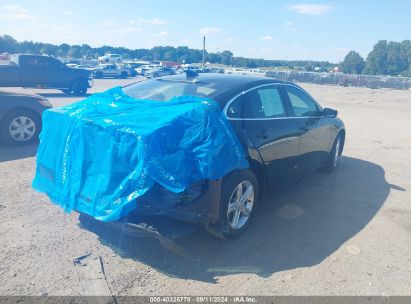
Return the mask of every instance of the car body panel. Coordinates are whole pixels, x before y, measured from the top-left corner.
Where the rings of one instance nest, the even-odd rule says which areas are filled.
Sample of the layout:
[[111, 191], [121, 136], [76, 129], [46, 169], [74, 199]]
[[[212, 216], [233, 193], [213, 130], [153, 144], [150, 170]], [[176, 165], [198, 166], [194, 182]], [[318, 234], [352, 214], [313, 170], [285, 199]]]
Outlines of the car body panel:
[[[256, 174], [261, 192], [274, 188], [278, 188], [291, 181], [323, 165], [326, 157], [331, 150], [335, 138], [339, 132], [345, 132], [345, 127], [341, 120], [335, 117], [325, 117], [322, 113], [322, 108], [318, 105], [318, 115], [314, 117], [296, 117], [291, 108], [290, 102], [281, 90], [283, 102], [286, 108], [286, 117], [267, 119], [247, 119], [240, 117], [227, 117], [243, 146], [251, 169]], [[141, 197], [148, 204], [156, 201], [179, 200], [185, 196], [184, 203], [180, 202], [170, 209], [160, 210], [160, 214], [191, 222], [197, 222], [207, 225], [212, 225], [218, 222], [220, 211], [220, 197], [226, 177], [215, 181], [202, 181], [205, 186], [199, 189], [197, 185], [193, 185], [182, 194], [168, 193], [166, 197]], [[226, 115], [230, 105], [243, 94], [258, 87], [267, 86], [292, 86], [303, 91], [300, 87], [294, 84], [261, 77], [205, 73], [196, 76], [181, 74], [153, 79], [148, 81], [161, 81], [181, 83], [181, 82], [196, 83], [213, 87], [217, 90], [206, 96], [218, 102]]]

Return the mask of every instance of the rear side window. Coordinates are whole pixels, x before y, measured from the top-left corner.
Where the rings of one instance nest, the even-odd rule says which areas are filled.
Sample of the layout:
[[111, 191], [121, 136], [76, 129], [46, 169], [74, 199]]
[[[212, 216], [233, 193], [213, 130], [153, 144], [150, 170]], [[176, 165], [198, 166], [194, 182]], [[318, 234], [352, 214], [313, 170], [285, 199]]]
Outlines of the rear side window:
[[245, 94], [243, 98], [243, 118], [272, 118], [283, 117], [287, 116], [285, 108], [281, 95], [279, 88], [276, 86], [268, 86], [255, 89]]
[[34, 68], [43, 68], [44, 64], [44, 62], [40, 56], [21, 56], [20, 58], [20, 62], [21, 66], [25, 67]]
[[318, 116], [319, 111], [317, 106], [313, 100], [305, 93], [303, 91], [291, 86], [286, 86], [285, 89], [287, 93], [289, 98], [295, 115], [299, 117], [314, 116]]
[[227, 117], [232, 118], [241, 118], [242, 116], [242, 104], [244, 99], [244, 95], [242, 95], [237, 98], [228, 106], [227, 111]]
[[171, 99], [175, 97], [186, 95], [191, 95], [201, 97], [207, 97], [216, 91], [216, 88], [211, 85], [213, 84], [203, 84], [201, 83], [169, 81], [161, 79], [145, 80], [129, 86], [123, 89], [126, 94], [133, 97], [137, 99], [144, 99], [162, 101], [166, 101]]

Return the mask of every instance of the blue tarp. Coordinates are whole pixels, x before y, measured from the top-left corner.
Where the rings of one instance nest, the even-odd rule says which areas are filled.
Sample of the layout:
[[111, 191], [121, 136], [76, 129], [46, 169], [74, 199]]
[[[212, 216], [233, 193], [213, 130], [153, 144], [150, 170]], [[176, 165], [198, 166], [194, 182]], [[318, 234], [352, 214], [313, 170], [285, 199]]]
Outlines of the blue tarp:
[[117, 87], [100, 94], [95, 94], [84, 100], [71, 105], [44, 111], [43, 116], [43, 127], [40, 137], [33, 188], [48, 195], [53, 202], [62, 206], [67, 213], [73, 210], [85, 213], [103, 221], [111, 221], [121, 218], [136, 208], [140, 197], [152, 188], [156, 183], [175, 193], [181, 192], [194, 182], [204, 179], [219, 179], [232, 170], [249, 167], [242, 146], [217, 103], [209, 99], [190, 96], [183, 96], [167, 101], [138, 100], [124, 94], [121, 88]]

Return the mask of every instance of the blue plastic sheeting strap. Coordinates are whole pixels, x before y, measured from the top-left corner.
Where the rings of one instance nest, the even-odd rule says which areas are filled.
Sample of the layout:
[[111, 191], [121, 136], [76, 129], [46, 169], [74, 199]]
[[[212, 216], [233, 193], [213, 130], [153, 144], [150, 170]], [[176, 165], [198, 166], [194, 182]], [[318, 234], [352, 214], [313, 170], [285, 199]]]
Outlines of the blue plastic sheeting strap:
[[103, 221], [112, 221], [123, 217], [136, 208], [140, 197], [157, 183], [175, 193], [181, 192], [194, 182], [205, 179], [218, 179], [235, 169], [247, 168], [248, 164], [242, 146], [217, 103], [211, 100], [192, 96], [181, 96], [168, 101], [137, 100], [124, 94], [119, 86], [103, 93], [95, 94], [84, 100], [68, 106], [48, 110], [43, 113], [43, 128], [40, 137], [33, 188], [48, 195], [52, 201], [60, 205], [68, 212], [75, 210], [92, 216]]

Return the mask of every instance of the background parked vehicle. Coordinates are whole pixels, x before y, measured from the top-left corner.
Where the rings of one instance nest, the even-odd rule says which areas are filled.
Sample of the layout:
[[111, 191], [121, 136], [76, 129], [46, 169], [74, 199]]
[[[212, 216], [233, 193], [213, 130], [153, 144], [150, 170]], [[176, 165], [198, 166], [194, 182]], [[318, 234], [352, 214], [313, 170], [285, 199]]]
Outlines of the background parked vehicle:
[[116, 78], [127, 78], [128, 74], [127, 70], [121, 68], [114, 64], [101, 64], [96, 67], [93, 72], [95, 78], [103, 78], [107, 77]]
[[127, 72], [128, 77], [133, 77], [137, 76], [137, 73], [136, 68], [140, 65], [128, 64], [123, 64], [121, 67], [123, 70]]
[[115, 63], [117, 64], [122, 62], [122, 56], [118, 54], [107, 54], [105, 55], [97, 58], [100, 63]]
[[199, 66], [193, 65], [183, 65], [181, 68], [185, 71], [189, 71], [197, 73], [201, 72], [201, 68]]
[[56, 58], [45, 56], [19, 54], [21, 55], [13, 55], [9, 64], [0, 65], [0, 87], [4, 87], [49, 88], [58, 89], [62, 91], [66, 94], [85, 95], [88, 89], [93, 85], [91, 72], [87, 70], [76, 68], [71, 68], [64, 64]]
[[152, 64], [150, 65], [143, 65], [137, 68], [136, 71], [139, 74], [137, 75], [146, 76], [147, 73], [151, 70], [162, 66]]
[[41, 96], [33, 94], [25, 94], [5, 92], [0, 91], [0, 135], [2, 141], [8, 144], [27, 144], [36, 141], [41, 130], [41, 119], [43, 111], [52, 107], [52, 106], [48, 100]]
[[172, 75], [176, 74], [174, 69], [166, 67], [158, 67], [156, 68], [155, 68], [146, 72], [146, 77], [150, 78], [154, 78], [159, 77]]

